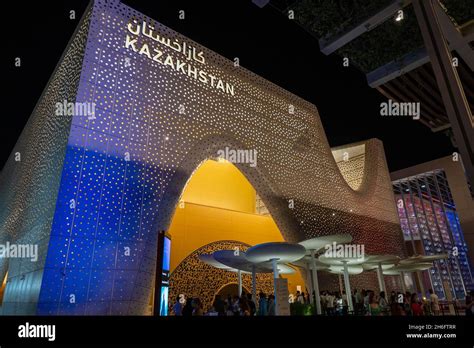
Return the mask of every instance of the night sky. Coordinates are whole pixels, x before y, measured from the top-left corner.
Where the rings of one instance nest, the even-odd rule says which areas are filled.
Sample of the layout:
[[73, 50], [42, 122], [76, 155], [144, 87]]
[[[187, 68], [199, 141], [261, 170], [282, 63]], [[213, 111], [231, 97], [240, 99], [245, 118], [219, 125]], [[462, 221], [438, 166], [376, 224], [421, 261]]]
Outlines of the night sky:
[[[396, 170], [451, 154], [454, 150], [448, 137], [441, 133], [432, 133], [430, 129], [408, 117], [380, 117], [380, 104], [386, 98], [367, 85], [365, 75], [356, 69], [343, 67], [341, 58], [336, 55], [326, 56], [320, 53], [317, 39], [271, 6], [260, 9], [249, 0], [202, 1], [162, 0], [153, 1], [139, 0], [126, 0], [125, 3], [229, 59], [239, 58], [242, 66], [316, 105], [331, 147], [375, 137], [383, 141], [390, 170]], [[0, 166], [4, 164], [18, 138], [82, 15], [89, 2], [76, 0], [27, 3], [16, 1], [3, 4], [2, 33], [3, 48], [2, 53], [2, 105], [4, 110], [0, 130], [1, 155]], [[22, 57], [22, 68], [14, 67], [14, 57]], [[76, 10], [76, 20], [69, 20], [69, 10]], [[178, 18], [178, 10], [185, 10], [185, 21]]]

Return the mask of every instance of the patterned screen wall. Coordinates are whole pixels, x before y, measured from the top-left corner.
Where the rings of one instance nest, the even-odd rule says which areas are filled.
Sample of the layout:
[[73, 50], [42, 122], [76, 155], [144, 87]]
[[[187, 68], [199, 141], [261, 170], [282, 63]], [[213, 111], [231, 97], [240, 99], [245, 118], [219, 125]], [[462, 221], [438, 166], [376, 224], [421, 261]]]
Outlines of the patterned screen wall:
[[50, 238], [51, 228], [61, 176], [71, 123], [71, 116], [55, 117], [55, 105], [57, 101], [67, 100], [75, 101], [80, 79], [92, 8], [88, 7], [83, 17], [41, 97], [0, 175], [0, 242], [3, 246], [7, 242], [25, 245], [38, 245], [38, 258], [34, 263], [28, 258], [0, 258], [0, 279], [3, 280], [8, 271], [8, 280], [0, 310], [0, 314], [35, 314], [47, 251]]
[[[174, 304], [178, 295], [182, 294], [189, 298], [199, 298], [203, 305], [204, 310], [208, 310], [212, 305], [216, 293], [227, 284], [232, 283], [238, 284], [237, 273], [218, 269], [199, 260], [199, 255], [206, 254], [211, 254], [218, 250], [235, 250], [236, 246], [239, 250], [246, 251], [250, 246], [237, 241], [217, 241], [206, 245], [196, 250], [182, 261], [170, 275], [170, 290], [169, 294], [170, 302], [170, 307]], [[256, 290], [258, 295], [261, 292], [268, 294], [273, 293], [273, 275], [270, 273], [256, 275]], [[250, 292], [252, 288], [251, 274], [242, 274], [242, 286]]]
[[437, 261], [429, 271], [429, 279], [430, 285], [440, 298], [446, 298], [445, 291], [449, 288], [454, 298], [464, 299], [466, 292], [473, 289], [474, 285], [472, 268], [469, 261], [467, 246], [465, 242], [444, 170], [438, 170], [416, 176], [398, 180], [394, 182], [394, 190], [404, 238], [407, 243], [412, 243], [416, 251], [416, 241], [421, 241], [422, 253], [429, 255], [445, 253], [449, 253], [449, 259]]
[[365, 177], [365, 144], [352, 144], [331, 149], [333, 156], [342, 175], [348, 184], [353, 190], [357, 190], [360, 188]]
[[[203, 160], [214, 157], [225, 148], [257, 151], [258, 165], [236, 164], [257, 191], [287, 241], [298, 241], [314, 236], [338, 233], [351, 233], [355, 243], [363, 243], [367, 253], [403, 254], [404, 250], [382, 144], [375, 139], [364, 142], [364, 176], [355, 192], [341, 174], [331, 152], [316, 107], [123, 4], [118, 1], [95, 0], [92, 6], [89, 20], [81, 21], [81, 26], [87, 26], [87, 41], [82, 59], [82, 66], [76, 101], [82, 103], [95, 103], [94, 118], [73, 115], [71, 125], [64, 124], [62, 130], [69, 133], [67, 146], [59, 146], [57, 157], [64, 160], [54, 216], [48, 237], [49, 245], [42, 252], [44, 262], [38, 264], [41, 282], [9, 290], [12, 304], [28, 303], [41, 314], [145, 314], [147, 310], [155, 274], [157, 231], [167, 228], [184, 185], [192, 173]], [[38, 216], [27, 210], [9, 212], [1, 217], [2, 235], [14, 240], [19, 233], [36, 235], [36, 231], [14, 227], [14, 216], [32, 222]], [[28, 124], [26, 131], [42, 133], [44, 124]], [[1, 192], [10, 201], [18, 198], [19, 193], [6, 190]], [[27, 204], [38, 202], [41, 193], [36, 191]], [[58, 96], [59, 100], [43, 99], [42, 103], [62, 102], [65, 97]], [[23, 184], [15, 178], [9, 178], [18, 188]], [[55, 119], [55, 114], [47, 112], [42, 117]], [[65, 69], [68, 62], [65, 58], [59, 65]], [[58, 88], [70, 88], [67, 82]], [[15, 304], [9, 313], [16, 313]], [[350, 279], [358, 284], [356, 275]], [[78, 32], [76, 40], [84, 37]]]

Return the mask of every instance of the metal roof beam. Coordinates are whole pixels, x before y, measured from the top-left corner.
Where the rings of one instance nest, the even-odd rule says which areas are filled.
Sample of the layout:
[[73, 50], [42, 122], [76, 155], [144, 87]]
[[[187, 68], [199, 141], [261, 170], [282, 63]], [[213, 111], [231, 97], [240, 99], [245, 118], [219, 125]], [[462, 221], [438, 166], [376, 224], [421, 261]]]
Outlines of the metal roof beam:
[[366, 74], [366, 76], [369, 86], [373, 88], [377, 87], [388, 82], [429, 62], [429, 57], [427, 53], [425, 47], [415, 50], [404, 56], [399, 60], [388, 63]]
[[473, 39], [474, 33], [469, 33], [465, 36], [456, 28], [454, 24], [437, 1], [434, 5], [435, 12], [437, 16], [438, 21], [445, 38], [449, 44], [449, 48], [452, 50], [456, 50], [472, 71], [474, 71], [474, 54], [472, 49], [468, 43]]
[[345, 32], [324, 37], [319, 40], [320, 49], [325, 55], [329, 55], [364, 33], [373, 29], [384, 22], [395, 14], [398, 10], [402, 9], [410, 3], [410, 0], [395, 0], [388, 6], [355, 27]]
[[[420, 48], [404, 56], [399, 60], [395, 60], [370, 72], [366, 76], [367, 80], [370, 87], [374, 88], [390, 81], [408, 72], [413, 70], [430, 61], [425, 48]], [[449, 50], [456, 50], [469, 67], [474, 71], [474, 54], [472, 49], [469, 45], [470, 41], [474, 40], [474, 34], [473, 25], [469, 23], [463, 27], [464, 34], [456, 28], [451, 20], [446, 14], [440, 5], [437, 2], [435, 7], [443, 33], [449, 44]]]
[[434, 73], [447, 113], [459, 151], [461, 154], [468, 181], [474, 186], [474, 119], [466, 98], [457, 72], [452, 63], [452, 57], [442, 31], [437, 10], [438, 5], [436, 0], [413, 0], [415, 12], [423, 39], [428, 52]]
[[[429, 57], [424, 47], [411, 52], [404, 56], [399, 60], [388, 63], [366, 74], [367, 81], [370, 87], [374, 88], [384, 84], [423, 65], [429, 61]], [[455, 49], [458, 53], [469, 66], [466, 57], [473, 65], [474, 61], [474, 54], [468, 43], [468, 37], [464, 37], [465, 46], [461, 46], [459, 42], [450, 43], [449, 47], [451, 51]]]

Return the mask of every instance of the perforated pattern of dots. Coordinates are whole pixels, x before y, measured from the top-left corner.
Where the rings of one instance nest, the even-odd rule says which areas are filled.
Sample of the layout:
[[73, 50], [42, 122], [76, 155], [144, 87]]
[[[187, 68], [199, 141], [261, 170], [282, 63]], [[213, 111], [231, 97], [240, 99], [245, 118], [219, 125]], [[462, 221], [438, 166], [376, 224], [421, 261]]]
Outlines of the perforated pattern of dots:
[[[201, 162], [225, 147], [256, 150], [258, 155], [258, 167], [236, 164], [253, 186], [273, 217], [285, 239], [294, 242], [315, 236], [336, 233], [351, 233], [355, 241], [366, 244], [366, 250], [395, 254], [403, 254], [403, 245], [388, 172], [381, 142], [374, 139], [366, 141], [364, 178], [357, 192], [352, 189], [341, 174], [330, 150], [316, 107], [211, 51], [117, 1], [96, 0], [93, 4], [77, 98], [78, 102], [96, 102], [96, 119], [76, 115], [72, 120], [39, 300], [38, 314], [145, 314], [150, 298], [155, 271], [157, 232], [168, 228], [175, 206], [188, 179]], [[128, 22], [133, 18], [142, 19], [154, 26], [161, 36], [186, 42], [205, 54], [206, 64], [202, 69], [234, 85], [235, 96], [231, 96], [124, 47]], [[11, 211], [11, 218], [31, 218], [27, 211], [15, 214]], [[133, 257], [122, 258], [124, 247], [134, 251]], [[42, 99], [49, 107], [58, 100]], [[29, 124], [26, 131], [39, 132]], [[58, 87], [67, 90], [72, 86], [64, 84]], [[67, 301], [74, 294], [75, 304]], [[152, 48], [157, 42], [148, 42]], [[288, 208], [292, 200], [294, 209]], [[25, 288], [23, 294], [33, 290]]]
[[[0, 279], [3, 279], [8, 271], [8, 280], [2, 306], [2, 314], [34, 314], [36, 310], [36, 303], [41, 285], [44, 264], [51, 232], [51, 226], [54, 214], [68, 136], [72, 117], [55, 115], [55, 102], [65, 100], [74, 101], [77, 93], [89, 26], [89, 21], [91, 13], [90, 8], [85, 14], [74, 35], [64, 53], [61, 61], [56, 68], [20, 137], [5, 165], [0, 175], [0, 243], [38, 244], [38, 261], [33, 263], [29, 258], [0, 258]], [[16, 152], [20, 154], [21, 160], [15, 161]]]
[[338, 161], [337, 164], [340, 171], [346, 181], [353, 190], [358, 190], [360, 187], [364, 178], [364, 172], [365, 156], [363, 153], [362, 155], [354, 156], [346, 160]]
[[[226, 241], [217, 241], [206, 245], [196, 250], [184, 259], [180, 263], [170, 275], [170, 284], [169, 293], [170, 309], [175, 302], [178, 295], [183, 294], [188, 298], [199, 298], [203, 304], [204, 310], [208, 310], [212, 305], [216, 293], [224, 286], [230, 283], [238, 283], [237, 273], [221, 270], [207, 264], [201, 261], [198, 256], [204, 254], [211, 254], [216, 251], [221, 250], [235, 250], [234, 247], [244, 252], [251, 246], [240, 242], [224, 240]], [[257, 290], [257, 294], [261, 291], [268, 295], [273, 292], [273, 277], [271, 273], [266, 274], [257, 274], [256, 278]], [[252, 287], [250, 274], [242, 274], [242, 283], [243, 287], [251, 291]]]

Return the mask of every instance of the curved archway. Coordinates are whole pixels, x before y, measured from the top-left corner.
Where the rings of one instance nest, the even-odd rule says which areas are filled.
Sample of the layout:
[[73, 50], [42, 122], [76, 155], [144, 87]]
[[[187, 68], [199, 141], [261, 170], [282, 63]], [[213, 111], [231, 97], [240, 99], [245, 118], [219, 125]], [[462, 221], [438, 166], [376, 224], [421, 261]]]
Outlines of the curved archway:
[[[214, 135], [201, 140], [192, 150], [188, 152], [185, 158], [180, 165], [180, 171], [176, 172], [165, 189], [162, 196], [163, 207], [160, 214], [155, 221], [153, 225], [156, 230], [167, 230], [176, 206], [188, 181], [191, 179], [192, 175], [205, 160], [216, 158], [218, 151], [227, 147], [235, 149], [243, 149], [250, 148], [233, 137], [222, 135]], [[265, 205], [274, 219], [284, 239], [288, 241], [296, 242], [304, 238], [300, 233], [299, 225], [294, 217], [286, 199], [278, 194], [279, 189], [272, 184], [264, 167], [253, 167], [244, 164], [236, 163], [235, 165], [255, 189], [257, 193], [262, 199]]]

